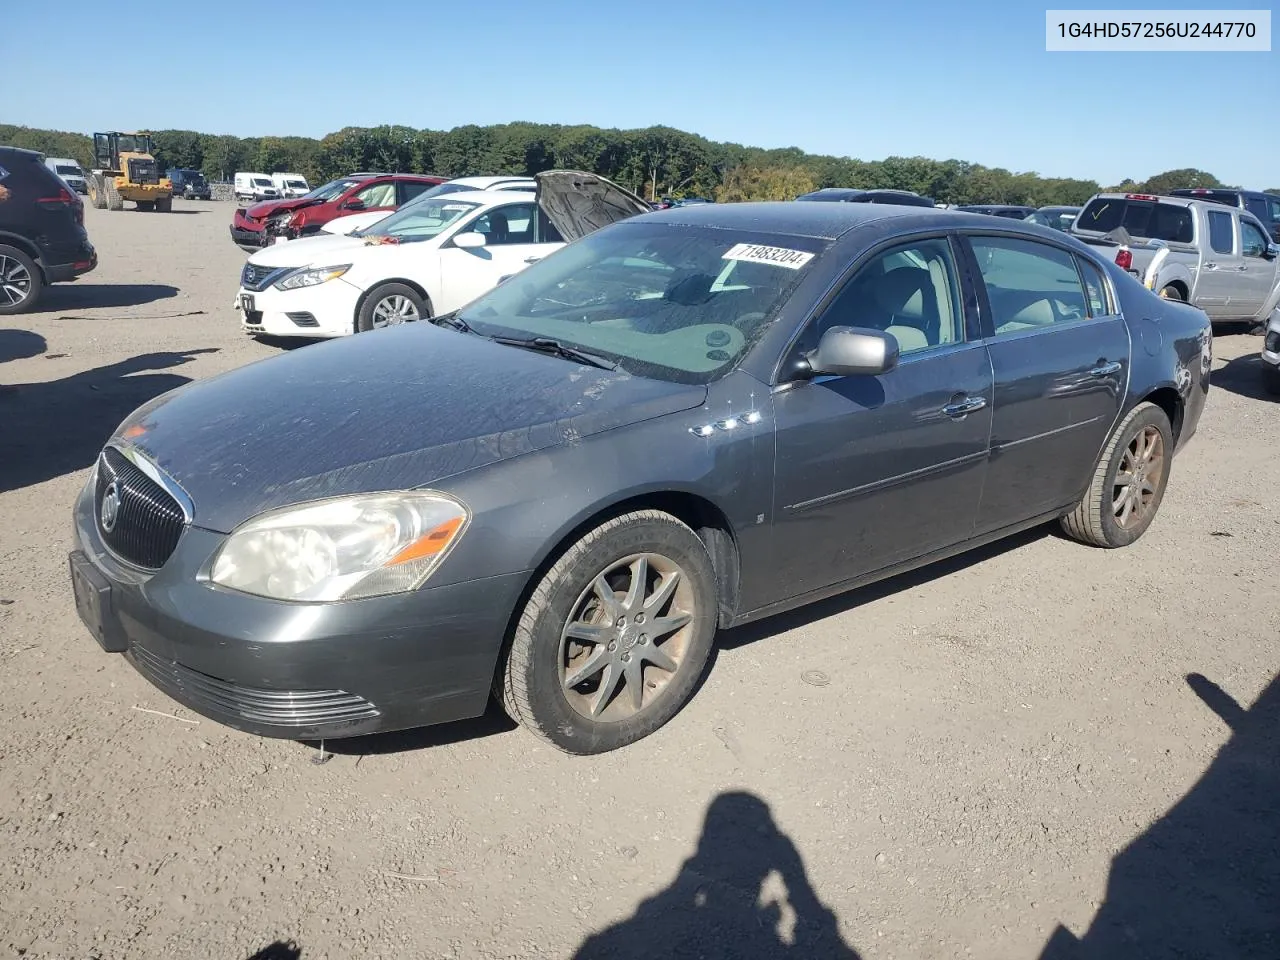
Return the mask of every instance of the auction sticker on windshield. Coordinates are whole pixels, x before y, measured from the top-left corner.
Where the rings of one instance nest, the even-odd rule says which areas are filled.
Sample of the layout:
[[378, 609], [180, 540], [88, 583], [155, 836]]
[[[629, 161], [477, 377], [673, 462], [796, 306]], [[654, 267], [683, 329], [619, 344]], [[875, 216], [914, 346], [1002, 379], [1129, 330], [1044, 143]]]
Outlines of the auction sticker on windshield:
[[814, 254], [805, 251], [746, 243], [738, 243], [723, 255], [722, 259], [766, 263], [793, 269], [800, 269], [812, 259]]

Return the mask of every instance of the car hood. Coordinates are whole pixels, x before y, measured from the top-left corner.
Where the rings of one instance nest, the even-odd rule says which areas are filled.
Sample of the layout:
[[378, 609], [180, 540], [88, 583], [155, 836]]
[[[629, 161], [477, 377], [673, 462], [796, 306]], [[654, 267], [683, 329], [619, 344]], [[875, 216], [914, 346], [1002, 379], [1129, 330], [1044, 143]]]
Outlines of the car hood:
[[553, 170], [537, 174], [535, 178], [538, 203], [566, 242], [572, 242], [602, 227], [638, 214], [652, 212], [652, 207], [637, 196], [610, 181], [591, 173], [569, 170]]
[[263, 219], [274, 214], [286, 212], [313, 205], [320, 201], [308, 200], [300, 198], [265, 201], [253, 204], [246, 209], [246, 215], [254, 219]]
[[706, 387], [673, 384], [582, 365], [420, 322], [303, 347], [167, 393], [140, 408], [117, 430], [112, 442], [137, 448], [186, 492], [192, 502], [195, 525], [225, 533], [265, 509], [339, 495], [429, 486], [451, 476], [608, 430], [699, 406], [706, 401]]
[[[368, 248], [363, 239], [342, 235], [323, 234], [270, 245], [252, 254], [249, 261], [257, 266], [276, 267], [309, 265], [326, 266], [348, 261], [329, 259], [355, 250]], [[324, 264], [318, 263], [320, 259], [327, 260]]]
[[354, 230], [366, 228], [391, 215], [390, 211], [376, 211], [362, 214], [351, 214], [333, 219], [320, 227], [321, 231], [327, 234], [338, 235], [348, 235]]

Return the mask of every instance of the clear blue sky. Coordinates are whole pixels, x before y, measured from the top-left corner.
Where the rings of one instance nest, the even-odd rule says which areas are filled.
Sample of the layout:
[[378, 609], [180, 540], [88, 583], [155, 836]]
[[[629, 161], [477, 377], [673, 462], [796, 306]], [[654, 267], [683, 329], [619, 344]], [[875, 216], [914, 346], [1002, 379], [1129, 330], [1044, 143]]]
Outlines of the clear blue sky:
[[496, 0], [461, 5], [389, 0], [379, 3], [150, 4], [134, 9], [78, 0], [42, 4], [9, 0], [0, 14], [0, 122], [78, 131], [176, 127], [213, 133], [322, 135], [345, 126], [395, 123], [436, 129], [519, 120], [629, 128], [663, 123], [717, 140], [876, 159], [892, 154], [955, 158], [1050, 176], [1080, 176], [1110, 183], [1186, 166], [1206, 169], [1228, 182], [1259, 188], [1280, 187], [1280, 53], [1046, 53], [1043, 4], [925, 0], [868, 4], [839, 0], [692, 0], [618, 4]]

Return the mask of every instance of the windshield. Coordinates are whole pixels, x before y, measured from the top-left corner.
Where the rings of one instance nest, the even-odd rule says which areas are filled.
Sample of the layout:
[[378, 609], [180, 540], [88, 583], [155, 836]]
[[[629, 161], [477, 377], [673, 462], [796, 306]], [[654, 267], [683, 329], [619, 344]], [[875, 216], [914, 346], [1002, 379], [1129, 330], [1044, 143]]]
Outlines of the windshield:
[[134, 152], [139, 153], [151, 153], [151, 142], [149, 136], [143, 135], [120, 134], [118, 138], [118, 150], [122, 153]]
[[82, 171], [78, 166], [72, 165], [64, 165], [60, 164], [56, 166], [56, 172], [60, 175], [82, 176]]
[[274, 185], [271, 180], [264, 178], [254, 178], [254, 184], [258, 186], [270, 187]]
[[705, 384], [729, 372], [761, 334], [810, 264], [829, 244], [824, 240], [670, 225], [620, 222], [593, 232], [508, 279], [464, 309], [459, 316], [481, 335], [549, 338], [609, 358], [630, 374], [683, 383]]
[[382, 236], [395, 238], [402, 242], [408, 242], [425, 240], [439, 235], [459, 219], [477, 208], [478, 204], [447, 198], [437, 198], [424, 201], [420, 198], [412, 204], [404, 207], [356, 234], [360, 236]]
[[287, 179], [285, 182], [290, 188], [307, 190], [307, 185], [305, 181], [298, 179]]
[[360, 181], [354, 179], [344, 178], [327, 183], [313, 190], [303, 199], [325, 201], [332, 199]]

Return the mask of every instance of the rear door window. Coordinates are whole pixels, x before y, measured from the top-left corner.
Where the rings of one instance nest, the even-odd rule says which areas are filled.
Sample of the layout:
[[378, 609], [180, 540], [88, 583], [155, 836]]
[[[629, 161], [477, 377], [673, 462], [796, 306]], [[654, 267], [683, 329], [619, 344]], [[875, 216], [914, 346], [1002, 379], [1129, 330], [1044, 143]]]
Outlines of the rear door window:
[[1191, 243], [1195, 239], [1191, 210], [1184, 206], [1130, 198], [1103, 198], [1092, 199], [1076, 220], [1076, 229], [1107, 233], [1121, 226], [1132, 236], [1145, 239], [1156, 239], [1168, 242]]
[[1062, 249], [1034, 241], [1003, 237], [974, 236], [969, 239], [987, 291], [993, 330], [997, 337], [1086, 319], [1090, 314], [1085, 287], [1073, 255]]
[[1248, 257], [1262, 257], [1266, 250], [1268, 245], [1267, 239], [1253, 222], [1243, 219], [1240, 222], [1242, 237], [1242, 255]]
[[1224, 211], [1208, 211], [1208, 221], [1210, 246], [1215, 253], [1227, 255], [1234, 253], [1234, 232], [1231, 213]]
[[1114, 313], [1110, 300], [1108, 287], [1101, 271], [1093, 262], [1081, 257], [1076, 257], [1083, 278], [1090, 316], [1094, 317], [1107, 316]]

